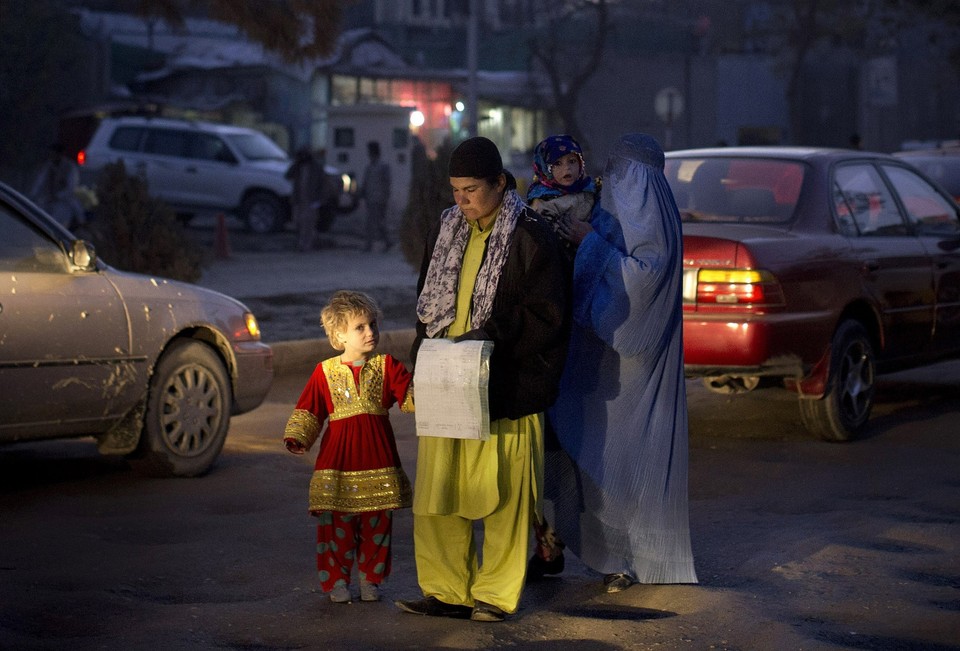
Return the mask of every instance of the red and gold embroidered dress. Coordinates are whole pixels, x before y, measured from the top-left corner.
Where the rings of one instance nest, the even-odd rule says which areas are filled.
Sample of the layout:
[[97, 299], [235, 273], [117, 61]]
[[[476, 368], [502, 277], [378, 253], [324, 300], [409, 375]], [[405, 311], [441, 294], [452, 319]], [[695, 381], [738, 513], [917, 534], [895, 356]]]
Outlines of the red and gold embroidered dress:
[[[284, 439], [294, 439], [309, 449], [320, 437], [320, 446], [309, 490], [309, 511], [315, 514], [324, 511], [353, 513], [410, 507], [412, 493], [409, 481], [402, 467], [388, 413], [389, 408], [396, 402], [405, 413], [414, 411], [410, 389], [412, 374], [398, 361], [387, 354], [372, 356], [361, 367], [343, 363], [338, 356], [324, 361], [316, 367], [301, 395], [285, 429]], [[320, 434], [325, 419], [329, 421], [321, 439]]]

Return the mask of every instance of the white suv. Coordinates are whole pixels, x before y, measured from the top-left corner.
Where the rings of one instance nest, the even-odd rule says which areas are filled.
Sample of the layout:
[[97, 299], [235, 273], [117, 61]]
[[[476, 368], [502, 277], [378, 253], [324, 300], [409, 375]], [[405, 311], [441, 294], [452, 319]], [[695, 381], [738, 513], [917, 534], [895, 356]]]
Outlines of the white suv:
[[81, 182], [92, 184], [105, 165], [123, 160], [128, 173], [140, 175], [146, 180], [150, 194], [164, 201], [185, 218], [200, 212], [229, 212], [239, 215], [253, 232], [265, 233], [280, 229], [290, 216], [289, 199], [293, 188], [284, 175], [291, 161], [285, 151], [260, 131], [236, 126], [156, 117], [123, 116], [102, 119], [89, 143], [77, 156], [81, 166]]

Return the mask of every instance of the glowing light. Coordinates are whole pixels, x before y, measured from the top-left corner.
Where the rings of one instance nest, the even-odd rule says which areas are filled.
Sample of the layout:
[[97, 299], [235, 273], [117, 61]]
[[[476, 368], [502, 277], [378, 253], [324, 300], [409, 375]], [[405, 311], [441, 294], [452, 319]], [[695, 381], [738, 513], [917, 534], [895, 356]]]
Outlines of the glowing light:
[[410, 125], [415, 128], [423, 125], [425, 121], [424, 113], [418, 110], [415, 110], [410, 113]]
[[461, 101], [457, 101], [455, 105], [456, 110], [462, 112], [465, 110], [465, 106], [463, 102]]

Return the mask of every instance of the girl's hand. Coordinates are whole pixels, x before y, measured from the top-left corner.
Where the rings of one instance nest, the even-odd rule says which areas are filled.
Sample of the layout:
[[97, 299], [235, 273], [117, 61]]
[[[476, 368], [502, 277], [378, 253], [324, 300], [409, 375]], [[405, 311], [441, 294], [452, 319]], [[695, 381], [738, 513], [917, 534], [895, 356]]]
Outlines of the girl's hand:
[[293, 439], [285, 439], [285, 444], [288, 451], [294, 454], [299, 455], [303, 455], [305, 452], [305, 448], [302, 443]]

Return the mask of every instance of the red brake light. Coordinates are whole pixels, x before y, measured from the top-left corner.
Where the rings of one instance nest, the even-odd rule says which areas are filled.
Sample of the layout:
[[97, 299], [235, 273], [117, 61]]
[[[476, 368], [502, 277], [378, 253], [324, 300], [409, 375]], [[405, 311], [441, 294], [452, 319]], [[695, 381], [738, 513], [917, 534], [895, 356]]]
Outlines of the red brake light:
[[76, 161], [78, 165], [83, 166], [86, 160], [85, 150], [79, 150], [76, 156]]
[[[685, 291], [687, 302], [691, 302], [721, 306], [740, 307], [746, 306], [757, 307], [765, 307], [782, 305], [784, 301], [782, 290], [776, 279], [770, 272], [750, 269], [689, 269], [688, 272], [695, 275], [695, 292]], [[692, 288], [693, 282], [685, 284], [685, 288]]]

